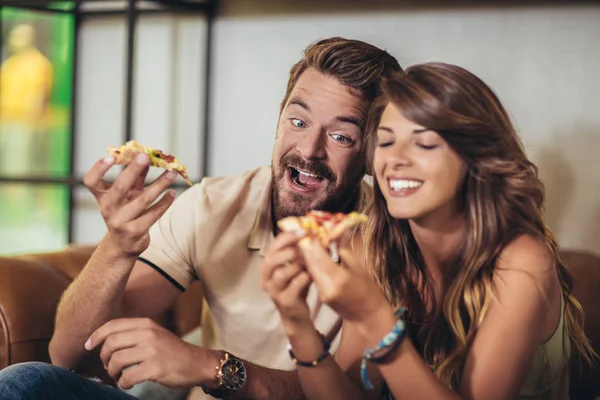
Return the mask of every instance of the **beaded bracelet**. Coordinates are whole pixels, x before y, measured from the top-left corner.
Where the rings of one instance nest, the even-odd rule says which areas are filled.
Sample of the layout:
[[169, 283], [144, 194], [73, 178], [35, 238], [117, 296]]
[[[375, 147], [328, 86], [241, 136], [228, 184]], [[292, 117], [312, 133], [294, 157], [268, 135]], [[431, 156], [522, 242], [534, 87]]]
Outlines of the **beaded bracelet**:
[[298, 360], [292, 350], [291, 344], [288, 344], [287, 348], [290, 356], [294, 364], [299, 365], [305, 367], [313, 367], [321, 363], [329, 354], [330, 347], [330, 343], [324, 335], [320, 333], [321, 338], [322, 337], [324, 348], [323, 352], [319, 356], [316, 360], [309, 362], [302, 361]]
[[367, 361], [375, 363], [380, 363], [384, 360], [399, 347], [407, 332], [405, 324], [401, 317], [407, 309], [401, 307], [395, 314], [398, 319], [391, 331], [381, 340], [377, 347], [370, 349], [366, 349], [362, 356], [361, 365], [361, 377], [363, 385], [366, 389], [372, 389], [373, 387], [368, 377], [367, 368]]

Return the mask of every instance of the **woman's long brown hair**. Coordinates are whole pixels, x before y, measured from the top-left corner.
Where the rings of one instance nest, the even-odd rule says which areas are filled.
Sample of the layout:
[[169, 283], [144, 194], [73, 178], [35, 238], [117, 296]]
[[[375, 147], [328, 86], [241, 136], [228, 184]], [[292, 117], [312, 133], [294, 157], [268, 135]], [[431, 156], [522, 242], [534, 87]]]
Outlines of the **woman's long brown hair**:
[[367, 154], [371, 166], [377, 138], [375, 133], [385, 106], [391, 103], [400, 109], [406, 118], [438, 133], [461, 158], [467, 167], [467, 174], [460, 194], [466, 225], [466, 236], [445, 276], [442, 309], [425, 310], [424, 298], [433, 299], [432, 283], [407, 221], [395, 220], [388, 212], [385, 200], [375, 178], [373, 195], [364, 211], [371, 217], [364, 230], [367, 262], [389, 301], [396, 306], [405, 305], [409, 311], [408, 319], [425, 327], [422, 348], [426, 361], [432, 365], [441, 381], [454, 388], [458, 387], [467, 352], [491, 300], [494, 269], [501, 251], [518, 236], [525, 234], [536, 238], [547, 246], [555, 261], [565, 303], [564, 322], [571, 342], [588, 363], [594, 353], [583, 331], [583, 309], [571, 293], [572, 279], [560, 257], [556, 238], [543, 221], [544, 186], [538, 176], [537, 167], [529, 161], [506, 111], [493, 91], [477, 77], [460, 67], [439, 63], [429, 63], [412, 67], [382, 81], [382, 95], [373, 103], [368, 124]]

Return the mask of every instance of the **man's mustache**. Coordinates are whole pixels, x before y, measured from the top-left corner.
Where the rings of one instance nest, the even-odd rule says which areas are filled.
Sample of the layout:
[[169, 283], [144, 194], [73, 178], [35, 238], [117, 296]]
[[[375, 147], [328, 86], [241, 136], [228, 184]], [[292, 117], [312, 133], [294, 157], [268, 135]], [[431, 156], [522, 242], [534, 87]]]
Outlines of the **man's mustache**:
[[335, 173], [324, 163], [319, 161], [311, 161], [303, 159], [302, 158], [292, 154], [284, 156], [281, 160], [282, 172], [289, 167], [300, 169], [311, 174], [313, 174], [330, 181], [336, 181], [337, 177]]

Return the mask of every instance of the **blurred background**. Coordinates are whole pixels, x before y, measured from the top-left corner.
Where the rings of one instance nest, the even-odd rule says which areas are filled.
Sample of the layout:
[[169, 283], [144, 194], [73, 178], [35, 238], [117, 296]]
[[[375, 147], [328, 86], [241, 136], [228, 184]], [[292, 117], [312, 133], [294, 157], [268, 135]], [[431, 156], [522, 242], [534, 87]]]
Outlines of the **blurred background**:
[[[589, 1], [348, 1], [238, 0], [98, 1], [0, 1], [0, 255], [58, 250], [71, 243], [94, 244], [106, 231], [93, 197], [82, 184], [83, 174], [112, 145], [119, 145], [131, 138], [177, 156], [187, 166], [194, 183], [206, 176], [234, 174], [269, 164], [280, 102], [284, 96], [289, 70], [308, 43], [331, 35], [365, 40], [386, 49], [406, 67], [420, 62], [441, 61], [458, 64], [477, 74], [495, 90], [511, 114], [531, 159], [538, 165], [547, 189], [547, 221], [565, 248], [598, 252], [600, 241], [600, 3]], [[185, 190], [185, 183], [178, 181], [177, 191]], [[118, 175], [115, 167], [108, 178]], [[150, 180], [161, 171], [152, 171]]]

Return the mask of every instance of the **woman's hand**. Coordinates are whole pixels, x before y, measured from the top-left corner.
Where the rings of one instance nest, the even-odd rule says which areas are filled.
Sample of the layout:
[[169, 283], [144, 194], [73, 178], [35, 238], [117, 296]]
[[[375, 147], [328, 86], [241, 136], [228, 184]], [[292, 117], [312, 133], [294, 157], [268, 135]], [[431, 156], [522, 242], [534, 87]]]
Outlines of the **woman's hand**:
[[265, 261], [261, 267], [261, 284], [263, 289], [271, 297], [279, 311], [283, 323], [287, 331], [299, 327], [309, 327], [314, 330], [306, 298], [311, 282], [310, 277], [306, 270], [303, 257], [297, 245], [302, 236], [292, 232], [286, 232], [278, 235], [271, 245], [265, 257]]
[[391, 307], [376, 284], [350, 250], [342, 247], [340, 254], [342, 265], [333, 262], [327, 252], [317, 240], [309, 241], [300, 241], [300, 246], [307, 269], [318, 290], [320, 299], [331, 307], [345, 319], [358, 325], [369, 326], [371, 320], [376, 320], [381, 316], [388, 316], [393, 315]]

